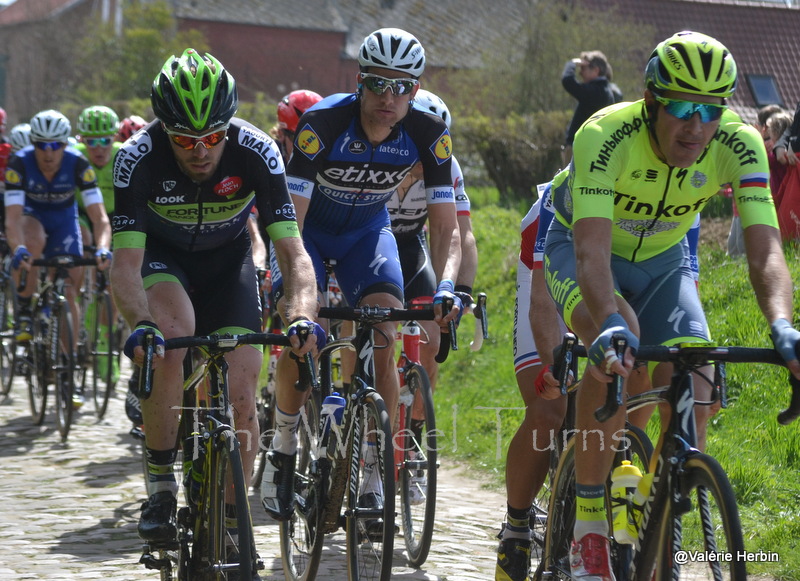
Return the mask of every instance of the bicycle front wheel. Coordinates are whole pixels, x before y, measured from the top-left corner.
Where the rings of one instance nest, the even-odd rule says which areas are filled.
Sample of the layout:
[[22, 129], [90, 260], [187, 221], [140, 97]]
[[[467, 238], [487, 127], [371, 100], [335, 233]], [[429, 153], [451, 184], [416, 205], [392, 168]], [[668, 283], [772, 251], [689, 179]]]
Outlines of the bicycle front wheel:
[[351, 581], [362, 580], [373, 580], [388, 581], [391, 576], [393, 543], [395, 532], [395, 482], [393, 462], [392, 434], [389, 416], [382, 398], [375, 392], [368, 392], [355, 408], [351, 457], [351, 479], [349, 483], [346, 515], [346, 534], [348, 565], [348, 577]]
[[[680, 488], [681, 502], [667, 502], [661, 522], [661, 536], [656, 577], [657, 581], [680, 579], [709, 579], [729, 581], [742, 581], [747, 579], [746, 562], [735, 557], [744, 554], [744, 545], [737, 505], [734, 492], [724, 471], [715, 458], [698, 452], [687, 459], [678, 481]], [[683, 559], [675, 559], [679, 550], [688, 555], [725, 556], [720, 559], [711, 558], [683, 563]]]
[[15, 306], [14, 308], [15, 295], [12, 278], [3, 270], [0, 275], [0, 395], [7, 395], [11, 388], [12, 382], [15, 347], [14, 318]]
[[[208, 446], [205, 468], [207, 472], [202, 486], [194, 534], [194, 544], [192, 554], [193, 578], [206, 580], [221, 581], [228, 579], [230, 574], [238, 575], [239, 579], [250, 580], [255, 570], [255, 553], [251, 518], [239, 446], [235, 433], [227, 429], [214, 435]], [[231, 525], [235, 521], [235, 527], [226, 525], [226, 518]]]
[[75, 365], [72, 318], [68, 305], [64, 302], [55, 311], [50, 323], [56, 326], [50, 331], [50, 339], [58, 342], [55, 349], [51, 348], [51, 354], [56, 352], [56, 359], [52, 363], [56, 389], [56, 403], [58, 427], [63, 442], [67, 439], [72, 424], [73, 414], [74, 373]]
[[118, 365], [117, 358], [119, 351], [119, 347], [116, 343], [117, 336], [113, 329], [114, 325], [113, 307], [110, 295], [105, 291], [96, 295], [89, 307], [93, 314], [88, 319], [93, 322], [93, 327], [90, 331], [92, 372], [92, 387], [95, 412], [98, 419], [102, 419], [106, 412], [110, 395], [116, 384], [118, 377]]
[[320, 527], [323, 497], [320, 487], [319, 461], [316, 456], [320, 423], [319, 414], [319, 398], [312, 395], [301, 412], [301, 419], [298, 431], [298, 445], [294, 484], [295, 510], [291, 519], [280, 522], [280, 543], [283, 568], [286, 578], [292, 581], [305, 581], [314, 579], [320, 564], [324, 535]]
[[405, 374], [406, 384], [415, 398], [416, 404], [405, 406], [401, 403], [400, 415], [403, 421], [393, 443], [397, 452], [402, 455], [399, 465], [399, 482], [402, 513], [402, 525], [404, 540], [411, 566], [418, 568], [426, 561], [430, 548], [435, 516], [437, 476], [437, 449], [435, 415], [431, 386], [426, 370], [418, 365], [414, 365]]
[[29, 343], [30, 365], [30, 372], [28, 384], [29, 390], [29, 400], [32, 419], [36, 425], [41, 425], [44, 421], [46, 410], [48, 386], [53, 382], [50, 359], [48, 349], [50, 324], [57, 324], [54, 319], [42, 315], [38, 307], [33, 315], [32, 336]]

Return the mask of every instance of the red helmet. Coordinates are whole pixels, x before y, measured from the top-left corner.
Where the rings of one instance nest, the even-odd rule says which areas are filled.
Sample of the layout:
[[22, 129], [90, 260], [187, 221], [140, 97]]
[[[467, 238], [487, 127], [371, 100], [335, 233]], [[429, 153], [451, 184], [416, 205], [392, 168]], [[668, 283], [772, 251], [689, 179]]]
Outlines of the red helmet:
[[299, 119], [303, 113], [313, 105], [322, 100], [321, 96], [315, 92], [307, 90], [296, 90], [285, 96], [278, 104], [277, 110], [278, 124], [280, 128], [287, 130], [291, 132], [296, 132]]
[[116, 140], [119, 141], [124, 142], [132, 135], [147, 124], [147, 123], [142, 117], [135, 115], [124, 118], [120, 125], [117, 133]]

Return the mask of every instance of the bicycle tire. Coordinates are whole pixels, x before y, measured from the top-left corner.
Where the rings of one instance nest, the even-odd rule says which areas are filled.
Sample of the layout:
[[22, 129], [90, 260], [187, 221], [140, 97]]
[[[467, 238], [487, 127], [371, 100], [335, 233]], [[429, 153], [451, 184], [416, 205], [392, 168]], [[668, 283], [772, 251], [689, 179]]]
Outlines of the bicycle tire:
[[262, 386], [260, 399], [257, 403], [257, 417], [259, 428], [259, 448], [254, 463], [253, 475], [251, 479], [251, 488], [256, 491], [260, 490], [263, 474], [266, 464], [266, 456], [270, 446], [274, 427], [274, 410], [277, 404], [276, 399], [276, 394], [268, 391], [266, 386]]
[[[544, 546], [540, 563], [534, 574], [536, 580], [548, 575], [550, 579], [572, 580], [569, 559], [569, 555], [575, 521], [575, 447], [577, 438], [572, 436], [560, 456], [558, 466], [550, 486], [552, 492], [549, 504]], [[626, 451], [618, 453], [618, 460], [639, 457], [634, 463], [638, 466], [648, 467], [653, 450], [652, 444], [643, 431], [627, 424], [626, 431], [630, 444]], [[612, 543], [612, 551], [615, 555], [615, 563], [630, 561], [630, 547]], [[612, 511], [608, 510], [609, 519]]]
[[[353, 429], [351, 434], [350, 467], [351, 480], [348, 485], [347, 508], [345, 513], [348, 568], [349, 581], [370, 580], [390, 581], [391, 575], [393, 545], [395, 533], [395, 481], [393, 465], [392, 431], [384, 401], [377, 392], [368, 391], [356, 405]], [[370, 485], [369, 478], [375, 469], [379, 470], [377, 477], [383, 488], [382, 506], [371, 509], [359, 506], [359, 499], [365, 484]], [[365, 462], [365, 454], [369, 446], [374, 447], [374, 462], [370, 465]]]
[[[96, 417], [102, 420], [106, 412], [110, 395], [114, 389], [117, 380], [114, 376], [114, 360], [118, 354], [119, 350], [113, 330], [114, 316], [111, 298], [106, 290], [97, 294], [89, 307], [93, 312], [90, 320], [94, 323], [89, 335], [92, 370], [92, 395]], [[100, 340], [105, 336], [105, 341]]]
[[13, 384], [14, 364], [16, 345], [14, 329], [15, 294], [10, 276], [4, 271], [0, 271], [0, 395], [7, 396]]
[[403, 536], [410, 565], [418, 569], [424, 564], [429, 554], [434, 525], [437, 483], [437, 449], [435, 413], [432, 391], [428, 374], [421, 365], [412, 365], [405, 375], [405, 381], [413, 396], [421, 398], [424, 416], [421, 432], [421, 442], [416, 436], [417, 430], [412, 429], [412, 411], [413, 405], [405, 406], [401, 403], [404, 420], [400, 434], [396, 435], [392, 445], [403, 455], [399, 464], [399, 480]]
[[318, 397], [310, 397], [302, 411], [298, 435], [298, 445], [294, 484], [295, 510], [290, 519], [279, 523], [280, 546], [283, 569], [286, 579], [293, 581], [308, 581], [315, 579], [321, 558], [324, 536], [320, 526], [322, 494], [319, 477], [315, 475], [318, 468], [316, 453], [318, 443], [320, 422]]
[[[695, 453], [686, 459], [679, 479], [680, 493], [691, 501], [691, 506], [699, 509], [681, 514], [681, 507], [673, 502], [666, 503], [660, 529], [659, 552], [655, 580], [660, 581], [676, 579], [703, 578], [724, 579], [728, 581], [742, 581], [747, 579], [746, 561], [736, 559], [736, 555], [744, 553], [744, 545], [735, 494], [725, 472], [716, 459], [703, 453]], [[690, 553], [696, 551], [700, 554], [728, 554], [734, 557], [731, 561], [710, 559], [705, 562], [678, 564], [680, 576], [673, 569], [673, 553], [679, 549]], [[696, 534], [698, 530], [702, 532], [699, 540]], [[689, 504], [684, 501], [683, 506], [688, 508]]]
[[48, 352], [49, 334], [49, 326], [53, 323], [52, 319], [42, 314], [42, 306], [37, 306], [33, 313], [32, 330], [32, 336], [29, 342], [30, 363], [31, 367], [28, 384], [29, 390], [29, 401], [32, 419], [35, 425], [42, 425], [45, 419], [49, 384], [53, 382], [50, 373], [51, 366]]
[[[255, 565], [255, 555], [251, 516], [238, 440], [233, 430], [225, 429], [214, 434], [209, 444], [205, 466], [207, 471], [201, 490], [201, 497], [197, 507], [198, 511], [194, 528], [192, 556], [193, 579], [220, 581], [227, 579], [230, 571], [237, 571], [240, 579], [251, 580]], [[237, 542], [229, 535], [226, 526], [226, 497], [234, 497], [238, 538]]]
[[62, 441], [66, 441], [72, 424], [74, 413], [73, 402], [75, 361], [73, 335], [72, 316], [67, 304], [64, 300], [54, 310], [51, 322], [55, 327], [50, 330], [50, 341], [57, 341], [57, 348], [50, 347], [50, 353], [56, 353], [56, 359], [50, 363], [53, 367], [56, 398], [56, 406], [58, 426]]

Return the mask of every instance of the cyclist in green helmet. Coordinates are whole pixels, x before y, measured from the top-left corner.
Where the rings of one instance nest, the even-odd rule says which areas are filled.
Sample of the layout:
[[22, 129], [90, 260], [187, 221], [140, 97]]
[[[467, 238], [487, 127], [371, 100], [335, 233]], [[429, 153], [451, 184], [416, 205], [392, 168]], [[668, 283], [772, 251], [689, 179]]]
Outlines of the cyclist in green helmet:
[[[234, 77], [212, 56], [189, 49], [168, 59], [152, 84], [151, 103], [157, 118], [124, 142], [114, 161], [115, 214], [112, 227], [115, 255], [111, 276], [114, 299], [133, 331], [123, 347], [126, 355], [141, 365], [143, 353], [140, 343], [147, 329], [155, 331], [157, 347], [152, 397], [142, 401], [149, 474], [149, 498], [142, 511], [138, 532], [147, 541], [168, 542], [177, 536], [176, 509], [177, 484], [173, 470], [178, 412], [182, 399], [182, 353], [174, 351], [163, 352], [163, 339], [198, 334], [260, 332], [261, 310], [247, 222], [253, 205], [259, 210], [261, 235], [272, 240], [291, 298], [287, 316], [292, 323], [287, 332], [298, 356], [307, 353], [326, 338], [318, 324], [310, 323], [313, 337], [301, 346], [297, 331], [301, 322], [308, 323], [318, 312], [313, 266], [302, 244], [278, 146], [264, 131], [234, 116], [239, 105]], [[263, 355], [257, 348], [243, 347], [225, 355], [229, 365], [230, 399], [241, 443], [245, 479], [249, 480], [260, 439], [256, 414], [256, 386]]]
[[[726, 106], [737, 85], [737, 68], [731, 53], [719, 41], [704, 34], [685, 30], [663, 41], [653, 51], [645, 69], [643, 100], [605, 107], [576, 132], [572, 164], [554, 179], [552, 189], [555, 218], [547, 233], [544, 256], [547, 287], [565, 322], [588, 347], [589, 362], [577, 400], [576, 436], [584, 440], [575, 446], [576, 486], [576, 523], [570, 561], [573, 578], [606, 581], [615, 579], [610, 569], [605, 486], [614, 455], [613, 436], [624, 426], [624, 408], [606, 422], [597, 422], [593, 412], [604, 405], [610, 375], [630, 376], [638, 343], [653, 345], [709, 341], [710, 334], [690, 266], [686, 235], [701, 209], [715, 196], [723, 184], [731, 184], [742, 221], [751, 279], [757, 302], [771, 329], [772, 340], [793, 374], [800, 378], [800, 364], [794, 352], [800, 333], [792, 327], [792, 282], [784, 258], [774, 205], [770, 194], [768, 161], [762, 136]], [[698, 448], [705, 446], [705, 428], [710, 412], [707, 406], [695, 407]], [[653, 385], [668, 385], [671, 369], [665, 363], [652, 370]], [[625, 335], [629, 348], [619, 356], [609, 346], [614, 333]], [[694, 381], [698, 400], [710, 400], [711, 391], [707, 381]]]

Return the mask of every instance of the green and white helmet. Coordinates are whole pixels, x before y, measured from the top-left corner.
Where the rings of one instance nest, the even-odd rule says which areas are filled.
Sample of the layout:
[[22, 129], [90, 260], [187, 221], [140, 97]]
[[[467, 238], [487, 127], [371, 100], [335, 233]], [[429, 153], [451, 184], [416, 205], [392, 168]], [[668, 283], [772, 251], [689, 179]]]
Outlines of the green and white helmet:
[[77, 124], [77, 131], [79, 135], [86, 137], [97, 137], [110, 136], [117, 133], [119, 126], [119, 117], [111, 108], [104, 106], [92, 106], [83, 110], [79, 116]]
[[734, 93], [737, 83], [737, 68], [734, 60], [728, 49], [717, 40], [704, 34], [690, 31], [682, 31], [660, 43], [652, 53], [645, 71], [645, 87], [658, 92], [669, 90], [693, 94], [728, 98]]
[[185, 50], [180, 57], [172, 56], [166, 61], [153, 83], [151, 93], [151, 102], [155, 116], [167, 126], [173, 129], [182, 129], [198, 132], [224, 126], [228, 124], [238, 108], [238, 97], [235, 81], [218, 60], [208, 53], [201, 56], [195, 49], [190, 48]]

